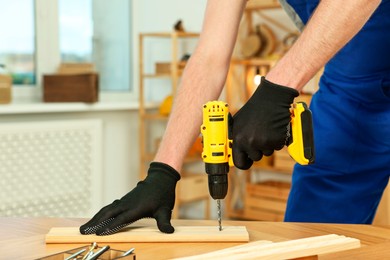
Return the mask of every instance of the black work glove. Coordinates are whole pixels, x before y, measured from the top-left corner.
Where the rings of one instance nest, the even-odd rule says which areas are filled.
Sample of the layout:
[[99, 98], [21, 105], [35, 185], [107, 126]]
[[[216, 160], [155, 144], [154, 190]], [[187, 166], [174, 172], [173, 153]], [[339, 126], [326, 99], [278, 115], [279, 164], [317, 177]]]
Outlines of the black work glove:
[[281, 150], [286, 143], [289, 123], [291, 119], [290, 108], [294, 100], [299, 94], [295, 89], [275, 84], [268, 81], [262, 76], [260, 85], [248, 101], [233, 117], [233, 148], [232, 146], [233, 159], [235, 166], [244, 170], [248, 169], [252, 166], [253, 162], [261, 159], [263, 155], [269, 156], [276, 150]]
[[148, 171], [148, 175], [144, 180], [139, 182], [135, 188], [119, 200], [115, 200], [112, 204], [108, 205], [103, 208], [89, 221], [80, 227], [80, 233], [84, 234], [109, 235], [115, 233], [124, 227], [142, 218], [155, 218], [160, 231], [164, 233], [174, 233], [174, 227], [170, 224], [171, 214], [175, 201], [175, 189], [177, 181], [181, 179], [178, 172], [170, 166], [163, 163], [156, 162], [152, 162]]

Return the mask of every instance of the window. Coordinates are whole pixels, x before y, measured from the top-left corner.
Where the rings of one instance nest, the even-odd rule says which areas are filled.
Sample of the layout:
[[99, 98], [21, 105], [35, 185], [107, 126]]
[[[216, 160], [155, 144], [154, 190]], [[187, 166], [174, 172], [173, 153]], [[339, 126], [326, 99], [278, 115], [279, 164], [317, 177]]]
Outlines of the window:
[[104, 91], [126, 91], [130, 90], [131, 70], [131, 37], [130, 16], [131, 1], [125, 0], [108, 1], [90, 0], [59, 0], [60, 49], [62, 62], [92, 62], [99, 73], [99, 81], [100, 89]]
[[132, 62], [131, 53], [132, 49], [131, 18], [131, 11], [132, 1], [126, 0], [107, 1], [103, 0], [94, 0], [92, 9], [93, 13], [94, 26], [93, 31], [94, 36], [93, 59], [95, 64], [99, 72], [100, 78], [100, 88], [105, 91], [126, 91], [130, 90], [130, 84], [132, 76]]
[[99, 0], [0, 0], [0, 64], [5, 64], [7, 71], [13, 76], [15, 85], [28, 85], [30, 88], [15, 88], [23, 97], [31, 94], [38, 98], [41, 89], [30, 87], [41, 84], [42, 75], [55, 72], [60, 62], [90, 62], [94, 64], [100, 78], [99, 82], [101, 90], [105, 92], [128, 92], [133, 90], [131, 86], [132, 78], [132, 50], [131, 13], [132, 1], [124, 0], [109, 1]]
[[131, 61], [131, 39], [130, 13], [131, 1], [125, 0], [108, 1], [96, 0], [59, 0], [59, 21], [61, 62], [92, 62], [95, 66], [99, 74], [99, 81], [100, 89], [104, 91], [126, 91], [130, 90]]
[[6, 71], [12, 75], [14, 85], [34, 85], [36, 81], [35, 46], [34, 0], [15, 0], [11, 1], [5, 0], [0, 0], [0, 64], [2, 64], [6, 67]]
[[92, 62], [92, 21], [92, 0], [59, 0], [59, 24], [60, 42], [61, 62]]

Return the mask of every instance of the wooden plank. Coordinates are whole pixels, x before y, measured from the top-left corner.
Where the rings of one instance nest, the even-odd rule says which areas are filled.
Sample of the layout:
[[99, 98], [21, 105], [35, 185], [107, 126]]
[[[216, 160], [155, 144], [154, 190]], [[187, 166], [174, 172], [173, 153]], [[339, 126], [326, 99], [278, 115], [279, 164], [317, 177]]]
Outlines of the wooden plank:
[[55, 227], [50, 230], [45, 239], [46, 243], [83, 243], [102, 242], [106, 243], [133, 242], [249, 242], [249, 235], [245, 226], [224, 226], [222, 231], [219, 231], [217, 226], [177, 226], [173, 234], [167, 234], [160, 232], [157, 228], [147, 227], [130, 227], [121, 232], [108, 236], [86, 235], [80, 235], [78, 227]]
[[226, 260], [255, 259], [288, 259], [304, 257], [352, 249], [360, 247], [360, 242], [358, 239], [333, 234], [327, 235], [293, 240], [275, 243], [269, 243], [262, 241], [252, 242], [247, 244], [220, 250], [204, 254], [176, 259], [185, 260], [200, 259], [204, 260], [211, 259], [209, 260], [222, 259]]

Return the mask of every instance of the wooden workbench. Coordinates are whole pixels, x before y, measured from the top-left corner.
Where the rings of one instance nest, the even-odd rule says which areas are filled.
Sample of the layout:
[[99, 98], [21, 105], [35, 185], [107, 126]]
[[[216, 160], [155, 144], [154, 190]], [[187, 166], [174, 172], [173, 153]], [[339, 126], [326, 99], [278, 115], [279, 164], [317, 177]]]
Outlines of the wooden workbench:
[[[318, 259], [365, 259], [390, 259], [390, 226], [354, 225], [328, 224], [271, 222], [249, 221], [223, 221], [223, 225], [246, 226], [250, 236], [250, 241], [263, 240], [270, 240], [276, 242], [328, 234], [336, 234], [361, 239], [362, 248], [324, 255], [320, 255]], [[45, 234], [53, 227], [79, 226], [84, 223], [86, 219], [36, 218], [0, 218], [0, 259], [34, 259], [81, 246], [73, 244], [56, 244], [46, 245], [44, 241]], [[113, 249], [124, 250], [135, 247], [137, 260], [150, 259], [166, 259], [204, 253], [237, 245], [239, 243], [137, 243], [125, 244], [119, 243], [110, 245]], [[180, 226], [190, 225], [195, 226], [216, 226], [216, 220], [172, 220], [173, 225]], [[154, 220], [142, 220], [132, 225], [143, 224], [154, 226]]]

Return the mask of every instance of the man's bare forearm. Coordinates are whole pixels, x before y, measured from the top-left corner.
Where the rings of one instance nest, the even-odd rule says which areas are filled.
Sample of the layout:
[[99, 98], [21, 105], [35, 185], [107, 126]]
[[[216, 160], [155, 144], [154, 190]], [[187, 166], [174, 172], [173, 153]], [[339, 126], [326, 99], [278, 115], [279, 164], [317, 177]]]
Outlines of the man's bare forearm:
[[207, 4], [204, 22], [201, 35], [196, 49], [189, 61], [185, 69], [162, 142], [154, 160], [166, 163], [180, 171], [185, 156], [196, 138], [199, 134], [202, 116], [202, 105], [208, 101], [217, 99], [220, 95], [224, 85], [229, 66], [230, 61], [236, 38], [239, 23], [247, 0], [209, 0]]
[[265, 76], [269, 81], [300, 90], [343, 46], [357, 34], [381, 2], [380, 0], [322, 0], [301, 35], [293, 46], [269, 73]]

